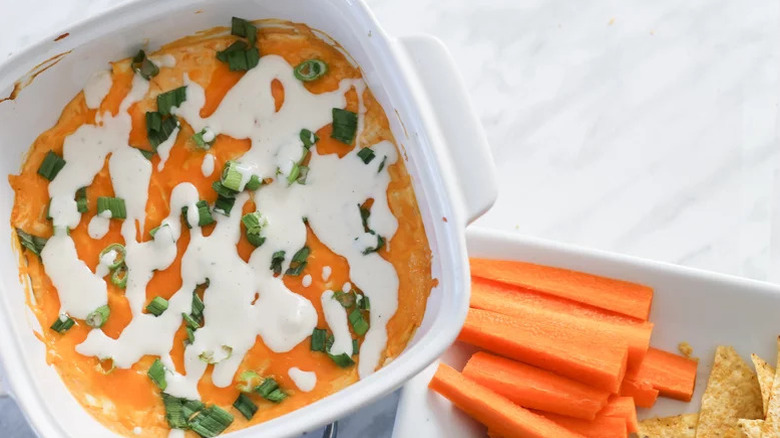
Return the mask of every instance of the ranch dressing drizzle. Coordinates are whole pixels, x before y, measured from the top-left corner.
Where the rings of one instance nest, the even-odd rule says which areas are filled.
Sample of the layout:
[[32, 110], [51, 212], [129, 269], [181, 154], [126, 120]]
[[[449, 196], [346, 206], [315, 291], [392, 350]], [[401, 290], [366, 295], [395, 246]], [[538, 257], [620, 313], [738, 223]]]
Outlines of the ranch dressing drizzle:
[[310, 392], [316, 385], [317, 380], [317, 376], [315, 372], [309, 371], [304, 371], [296, 367], [293, 367], [288, 370], [288, 374], [298, 388], [299, 389], [304, 392]]
[[[147, 189], [152, 165], [138, 151], [127, 146], [131, 122], [126, 108], [145, 95], [149, 84], [137, 76], [116, 117], [106, 113], [101, 127], [84, 125], [66, 140], [65, 157], [68, 163], [48, 188], [52, 197], [64, 199], [54, 224], [77, 225], [81, 217], [69, 217], [70, 210], [76, 211], [75, 190], [89, 184], [110, 152], [109, 165], [116, 195], [125, 199], [128, 217], [122, 224], [128, 270], [127, 297], [134, 318], [117, 339], [108, 338], [101, 330], [92, 330], [77, 350], [81, 354], [113, 359], [117, 367], [128, 368], [146, 354], [160, 356], [167, 369], [167, 394], [199, 400], [197, 385], [208, 365], [202, 358], [210, 357], [215, 364], [212, 379], [217, 387], [229, 386], [244, 356], [259, 334], [273, 352], [287, 352], [311, 335], [317, 323], [317, 312], [308, 300], [290, 291], [268, 267], [274, 251], [285, 250], [284, 270], [295, 252], [306, 244], [306, 228], [303, 217], [322, 242], [349, 262], [352, 282], [371, 298], [370, 328], [361, 347], [358, 370], [362, 378], [376, 370], [387, 340], [386, 324], [397, 308], [398, 277], [392, 265], [375, 253], [362, 254], [367, 247], [376, 243], [375, 236], [368, 245], [357, 205], [372, 197], [371, 228], [390, 241], [398, 225], [387, 204], [386, 193], [390, 178], [387, 171], [377, 172], [381, 159], [365, 165], [354, 150], [340, 159], [335, 154], [321, 156], [313, 148], [307, 185], [288, 184], [284, 175], [305, 154], [298, 135], [302, 127], [314, 131], [331, 122], [331, 108], [345, 108], [345, 92], [353, 87], [360, 92], [365, 86], [361, 80], [343, 79], [337, 91], [313, 95], [293, 76], [292, 67], [279, 56], [267, 55], [228, 92], [215, 112], [206, 119], [199, 117], [206, 98], [202, 87], [185, 76], [187, 100], [172, 112], [186, 120], [197, 132], [208, 126], [214, 133], [250, 139], [252, 146], [239, 162], [262, 178], [271, 177], [274, 181], [251, 195], [268, 221], [265, 244], [253, 252], [247, 264], [238, 255], [235, 246], [241, 235], [240, 213], [227, 217], [215, 214], [217, 225], [210, 236], [204, 236], [197, 224], [197, 189], [187, 182], [174, 187], [170, 200], [170, 214], [151, 242], [137, 242], [136, 235], [144, 219]], [[106, 302], [105, 282], [91, 273], [77, 257], [72, 239], [63, 232], [54, 236], [43, 252], [68, 254], [43, 258], [64, 303], [69, 298], [65, 280], [61, 274], [76, 275], [78, 265], [87, 270], [90, 278], [72, 282], [78, 286], [77, 304], [89, 303], [81, 308], [63, 305], [63, 311], [78, 310], [80, 318]], [[181, 260], [182, 287], [170, 297], [168, 309], [158, 317], [145, 313], [146, 286], [156, 271], [166, 269], [176, 257], [176, 243], [182, 231], [178, 213], [187, 205], [191, 240]], [[205, 324], [195, 332], [195, 341], [185, 349], [185, 374], [176, 373], [169, 354], [175, 333], [182, 323], [181, 313], [190, 313], [193, 289], [209, 280], [204, 292]], [[334, 303], [342, 312], [328, 324], [341, 327], [333, 351], [352, 352], [351, 338], [344, 309], [331, 297], [326, 307]], [[397, 161], [395, 147], [387, 141], [372, 146], [378, 157], [387, 156], [387, 166]], [[285, 102], [276, 113], [270, 83], [277, 78], [285, 88]], [[240, 212], [250, 193], [237, 195], [234, 211]], [[89, 280], [100, 281], [103, 287], [85, 287]]]
[[91, 109], [97, 109], [110, 90], [112, 85], [111, 71], [101, 70], [92, 74], [83, 90], [85, 99], [86, 106]]
[[201, 167], [201, 171], [204, 177], [209, 177], [213, 173], [215, 164], [215, 159], [214, 155], [208, 153], [204, 155]]

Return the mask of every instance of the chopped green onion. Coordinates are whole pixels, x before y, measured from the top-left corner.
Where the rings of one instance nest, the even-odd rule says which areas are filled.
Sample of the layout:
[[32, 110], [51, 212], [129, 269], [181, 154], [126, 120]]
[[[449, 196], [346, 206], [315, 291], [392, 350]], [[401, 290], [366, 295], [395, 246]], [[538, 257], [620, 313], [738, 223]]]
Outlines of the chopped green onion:
[[158, 316], [160, 316], [168, 308], [169, 304], [168, 300], [157, 295], [146, 307], [146, 312]]
[[296, 163], [294, 163], [287, 177], [287, 181], [289, 185], [296, 181], [299, 175], [300, 169], [300, 164]]
[[340, 355], [335, 355], [328, 353], [328, 355], [339, 367], [344, 368], [354, 365], [354, 360], [346, 353], [338, 354]]
[[257, 29], [252, 23], [247, 20], [236, 17], [232, 17], [231, 22], [231, 33], [232, 35], [246, 38], [251, 46], [253, 46], [256, 44], [257, 34]]
[[243, 175], [239, 169], [238, 170], [239, 164], [235, 161], [226, 161], [222, 174], [220, 182], [226, 188], [238, 192], [242, 190], [241, 184], [243, 179]]
[[355, 305], [356, 299], [356, 295], [353, 291], [345, 292], [341, 291], [337, 291], [333, 294], [332, 298], [339, 302], [344, 308], [349, 308]]
[[195, 400], [182, 399], [182, 411], [186, 419], [190, 419], [195, 414], [199, 412], [205, 408], [205, 404], [199, 401]]
[[112, 272], [111, 278], [111, 282], [118, 287], [122, 289], [126, 288], [128, 270], [127, 265], [123, 263]]
[[97, 207], [98, 215], [105, 211], [110, 211], [112, 219], [126, 219], [126, 210], [124, 198], [112, 197], [98, 197], [97, 202]]
[[157, 96], [157, 100], [158, 112], [163, 116], [171, 115], [172, 108], [180, 106], [186, 99], [186, 86], [182, 86], [172, 90], [162, 93]]
[[226, 216], [230, 216], [230, 213], [234, 205], [235, 201], [235, 197], [227, 197], [219, 196], [215, 202], [214, 211], [225, 215]]
[[75, 321], [66, 314], [61, 314], [53, 323], [50, 327], [53, 330], [61, 334], [65, 333], [67, 331], [75, 325]]
[[67, 162], [52, 150], [51, 149], [44, 158], [37, 171], [38, 174], [50, 181], [54, 180], [57, 175]]
[[87, 212], [88, 210], [87, 187], [83, 187], [78, 189], [76, 193], [76, 198], [77, 208], [78, 212], [83, 213]]
[[359, 344], [358, 339], [354, 339], [352, 340], [353, 350], [353, 356], [359, 354]]
[[227, 63], [231, 71], [247, 71], [255, 67], [259, 62], [260, 57], [259, 50], [255, 47], [247, 45], [247, 43], [243, 41], [236, 41], [224, 50], [217, 52], [216, 58], [224, 63]]
[[238, 380], [239, 384], [236, 386], [241, 392], [248, 393], [252, 392], [260, 383], [261, 377], [259, 374], [252, 370], [248, 370], [241, 373]]
[[188, 206], [183, 206], [181, 209], [181, 216], [184, 222], [188, 229], [189, 229], [193, 228], [189, 221], [188, 214]]
[[226, 345], [222, 345], [221, 348], [224, 353], [224, 357], [217, 359], [214, 356], [214, 351], [204, 351], [199, 354], [199, 358], [200, 360], [209, 364], [215, 364], [227, 359], [232, 355], [233, 347]]
[[299, 276], [307, 264], [307, 259], [310, 253], [310, 250], [308, 246], [304, 246], [304, 247], [297, 251], [291, 260], [289, 268], [286, 271], [284, 275]]
[[304, 146], [307, 150], [311, 148], [320, 138], [313, 132], [308, 129], [301, 129], [299, 136]]
[[163, 229], [170, 226], [168, 223], [163, 223], [159, 225], [150, 230], [150, 232], [149, 232], [151, 237], [154, 238], [159, 230]]
[[368, 164], [375, 158], [375, 154], [373, 150], [368, 147], [366, 147], [357, 152], [357, 156], [365, 163], [363, 164]]
[[370, 301], [368, 296], [364, 295], [362, 295], [362, 297], [358, 303], [358, 308], [361, 310], [365, 310], [370, 311]]
[[300, 80], [306, 82], [313, 81], [325, 75], [328, 71], [328, 65], [324, 61], [317, 59], [310, 59], [300, 63], [295, 67], [294, 72], [295, 77]]
[[163, 393], [162, 396], [166, 414], [166, 419], [169, 425], [173, 429], [187, 429], [188, 425], [188, 418], [184, 415], [183, 408], [183, 399]]
[[387, 160], [387, 156], [384, 156], [378, 168], [377, 173], [380, 173], [384, 168]]
[[140, 152], [146, 159], [151, 161], [152, 157], [157, 153], [154, 151], [152, 151], [133, 146], [130, 147], [132, 147]]
[[110, 270], [114, 270], [120, 266], [125, 262], [126, 252], [124, 245], [117, 243], [112, 243], [102, 250], [99, 255], [99, 261], [102, 261], [105, 256], [112, 252], [116, 253], [113, 261], [107, 266]]
[[258, 409], [257, 405], [255, 405], [249, 397], [242, 393], [241, 393], [233, 404], [233, 407], [237, 410], [248, 420], [252, 419], [252, 418]]
[[310, 170], [308, 166], [301, 165], [297, 168], [299, 168], [299, 174], [296, 180], [296, 182], [302, 185], [305, 185], [309, 171]]
[[182, 316], [187, 326], [191, 327], [193, 330], [197, 330], [201, 327], [199, 323], [190, 315], [182, 312]]
[[267, 400], [278, 403], [285, 399], [287, 395], [279, 386], [275, 379], [269, 377], [264, 380], [263, 383], [256, 387], [254, 391]]
[[311, 340], [310, 351], [325, 351], [325, 345], [327, 337], [327, 331], [324, 329], [315, 328], [312, 333]]
[[205, 308], [205, 304], [197, 293], [193, 293], [192, 305], [191, 306], [192, 309], [190, 314], [195, 321], [198, 322], [198, 326], [203, 320], [203, 312]]
[[246, 213], [242, 218], [242, 222], [246, 228], [246, 236], [248, 240], [253, 246], [258, 247], [264, 243], [265, 239], [261, 234], [262, 230], [267, 223], [266, 219], [261, 216], [259, 212]]
[[211, 224], [215, 222], [210, 210], [208, 203], [204, 200], [199, 200], [196, 204], [198, 210], [198, 214], [199, 218], [198, 225], [202, 227]]
[[166, 389], [167, 385], [165, 373], [165, 368], [160, 359], [156, 359], [150, 367], [147, 372], [148, 377], [163, 391]]
[[27, 233], [19, 228], [15, 228], [19, 241], [20, 245], [35, 254], [40, 256], [40, 254], [48, 240], [49, 239], [37, 236]]
[[85, 320], [87, 325], [93, 328], [100, 328], [104, 325], [108, 318], [110, 314], [110, 310], [107, 304], [99, 307], [94, 311], [88, 314]]
[[368, 223], [368, 219], [370, 216], [370, 209], [359, 205], [359, 209], [362, 222], [364, 229], [364, 231], [368, 232], [370, 228], [369, 229]]
[[351, 145], [353, 142], [357, 128], [358, 120], [357, 114], [353, 112], [337, 108], [332, 108], [332, 128], [331, 137], [346, 144]]
[[159, 73], [159, 68], [152, 62], [147, 58], [145, 53], [143, 50], [139, 50], [139, 52], [133, 57], [131, 62], [131, 66], [134, 71], [140, 75], [145, 79], [148, 80], [155, 76]]
[[195, 330], [188, 326], [185, 326], [185, 330], [187, 338], [185, 341], [185, 345], [189, 344], [193, 344], [195, 340], [194, 333]]
[[277, 251], [273, 253], [272, 258], [270, 269], [277, 275], [281, 274], [282, 264], [285, 258], [285, 250], [280, 250], [282, 251]]
[[250, 191], [254, 191], [260, 188], [260, 187], [263, 183], [263, 181], [256, 175], [252, 175], [246, 185], [245, 184], [245, 189]]
[[363, 251], [364, 256], [373, 252], [378, 252], [385, 244], [385, 240], [381, 235], [377, 235], [377, 243], [375, 247], [371, 247], [367, 248]]
[[355, 309], [348, 315], [348, 319], [355, 333], [359, 336], [363, 336], [367, 332], [369, 328], [369, 324], [364, 318], [362, 313], [360, 309]]
[[234, 419], [233, 415], [216, 405], [212, 405], [204, 409], [189, 421], [189, 428], [205, 438], [212, 438], [217, 436], [230, 426]]
[[212, 187], [218, 195], [224, 197], [228, 198], [232, 198], [236, 196], [238, 192], [224, 186], [221, 181], [215, 181], [212, 183]]
[[192, 137], [193, 142], [197, 145], [198, 148], [205, 150], [209, 150], [216, 140], [216, 135], [206, 127], [199, 132], [194, 134]]
[[163, 118], [163, 115], [159, 112], [147, 112], [145, 116], [147, 132], [147, 136], [152, 147], [156, 151], [157, 147], [168, 139], [173, 132], [179, 125], [178, 120], [174, 117], [169, 117]]

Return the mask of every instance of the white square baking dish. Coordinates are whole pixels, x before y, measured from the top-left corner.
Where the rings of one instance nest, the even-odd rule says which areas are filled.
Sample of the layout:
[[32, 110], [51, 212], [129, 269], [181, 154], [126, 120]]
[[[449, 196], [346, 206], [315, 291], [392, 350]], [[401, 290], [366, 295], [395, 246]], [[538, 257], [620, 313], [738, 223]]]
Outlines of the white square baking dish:
[[[54, 124], [63, 106], [82, 89], [91, 72], [106, 67], [108, 61], [133, 55], [143, 44], [153, 51], [162, 44], [202, 30], [225, 25], [233, 15], [251, 19], [274, 18], [304, 23], [336, 40], [363, 70], [364, 78], [387, 113], [413, 183], [434, 257], [433, 276], [440, 281], [431, 294], [423, 323], [414, 339], [397, 359], [368, 378], [311, 405], [266, 423], [226, 435], [233, 437], [277, 437], [294, 436], [338, 418], [395, 389], [438, 357], [457, 336], [468, 306], [468, 269], [463, 228], [493, 204], [496, 194], [493, 166], [484, 135], [474, 114], [455, 66], [442, 44], [431, 37], [389, 39], [361, 0], [229, 0], [215, 1], [189, 0], [165, 2], [141, 0], [115, 9], [66, 29], [67, 36], [49, 39], [8, 59], [0, 68], [0, 96], [9, 97], [0, 102], [0, 141], [5, 155], [0, 164], [1, 175], [17, 174], [27, 150], [37, 135]], [[46, 366], [44, 346], [35, 337], [32, 331], [41, 329], [25, 305], [25, 290], [17, 269], [18, 260], [9, 225], [0, 235], [0, 353], [5, 370], [4, 382], [20, 405], [35, 431], [43, 437], [93, 437], [113, 435], [85, 412], [68, 391], [53, 368]], [[0, 184], [0, 222], [8, 224], [14, 197], [9, 184]]]

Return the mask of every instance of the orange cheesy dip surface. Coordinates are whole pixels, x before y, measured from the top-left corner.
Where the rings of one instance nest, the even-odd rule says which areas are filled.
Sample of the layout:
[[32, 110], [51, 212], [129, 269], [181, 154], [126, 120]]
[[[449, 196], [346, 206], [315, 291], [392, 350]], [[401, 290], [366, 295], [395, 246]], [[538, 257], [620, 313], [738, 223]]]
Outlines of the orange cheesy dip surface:
[[11, 222], [21, 243], [21, 272], [31, 280], [28, 301], [44, 330], [36, 335], [47, 346], [48, 358], [76, 399], [104, 426], [125, 436], [214, 436], [274, 418], [316, 401], [372, 373], [401, 352], [421, 322], [431, 287], [431, 254], [412, 186], [383, 110], [361, 78], [361, 72], [337, 48], [320, 39], [307, 26], [277, 21], [248, 22], [234, 17], [230, 34], [217, 30], [170, 43], [158, 51], [111, 63], [111, 68], [85, 79], [86, 87], [64, 109], [58, 122], [34, 141], [20, 174], [8, 177], [16, 193]]

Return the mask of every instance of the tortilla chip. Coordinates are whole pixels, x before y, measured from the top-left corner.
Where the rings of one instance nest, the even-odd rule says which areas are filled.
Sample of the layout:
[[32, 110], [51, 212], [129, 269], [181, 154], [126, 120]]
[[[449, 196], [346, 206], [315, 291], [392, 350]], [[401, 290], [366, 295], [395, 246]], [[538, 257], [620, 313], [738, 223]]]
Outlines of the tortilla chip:
[[751, 420], [743, 419], [738, 420], [738, 425], [744, 437], [749, 438], [762, 438], [762, 426], [765, 420], [755, 419]]
[[[762, 430], [763, 436], [768, 437], [776, 437], [780, 436], [780, 375], [776, 371], [774, 378], [772, 387], [769, 399], [769, 403], [764, 424], [763, 423]], [[778, 338], [778, 363], [780, 363], [780, 335]]]
[[764, 416], [766, 416], [769, 405], [769, 400], [773, 384], [775, 374], [775, 370], [772, 366], [755, 354], [751, 354], [751, 359], [755, 368], [762, 398]]
[[696, 438], [710, 438], [714, 437], [729, 438], [738, 438], [742, 435], [737, 424], [739, 419], [759, 419], [763, 417], [763, 403], [760, 389], [756, 375], [736, 352], [732, 346], [719, 346], [716, 351], [714, 362], [704, 395], [696, 433]]
[[650, 419], [639, 422], [639, 429], [638, 438], [694, 438], [696, 431], [696, 426], [698, 419], [698, 414], [694, 413], [671, 417], [657, 418]]

